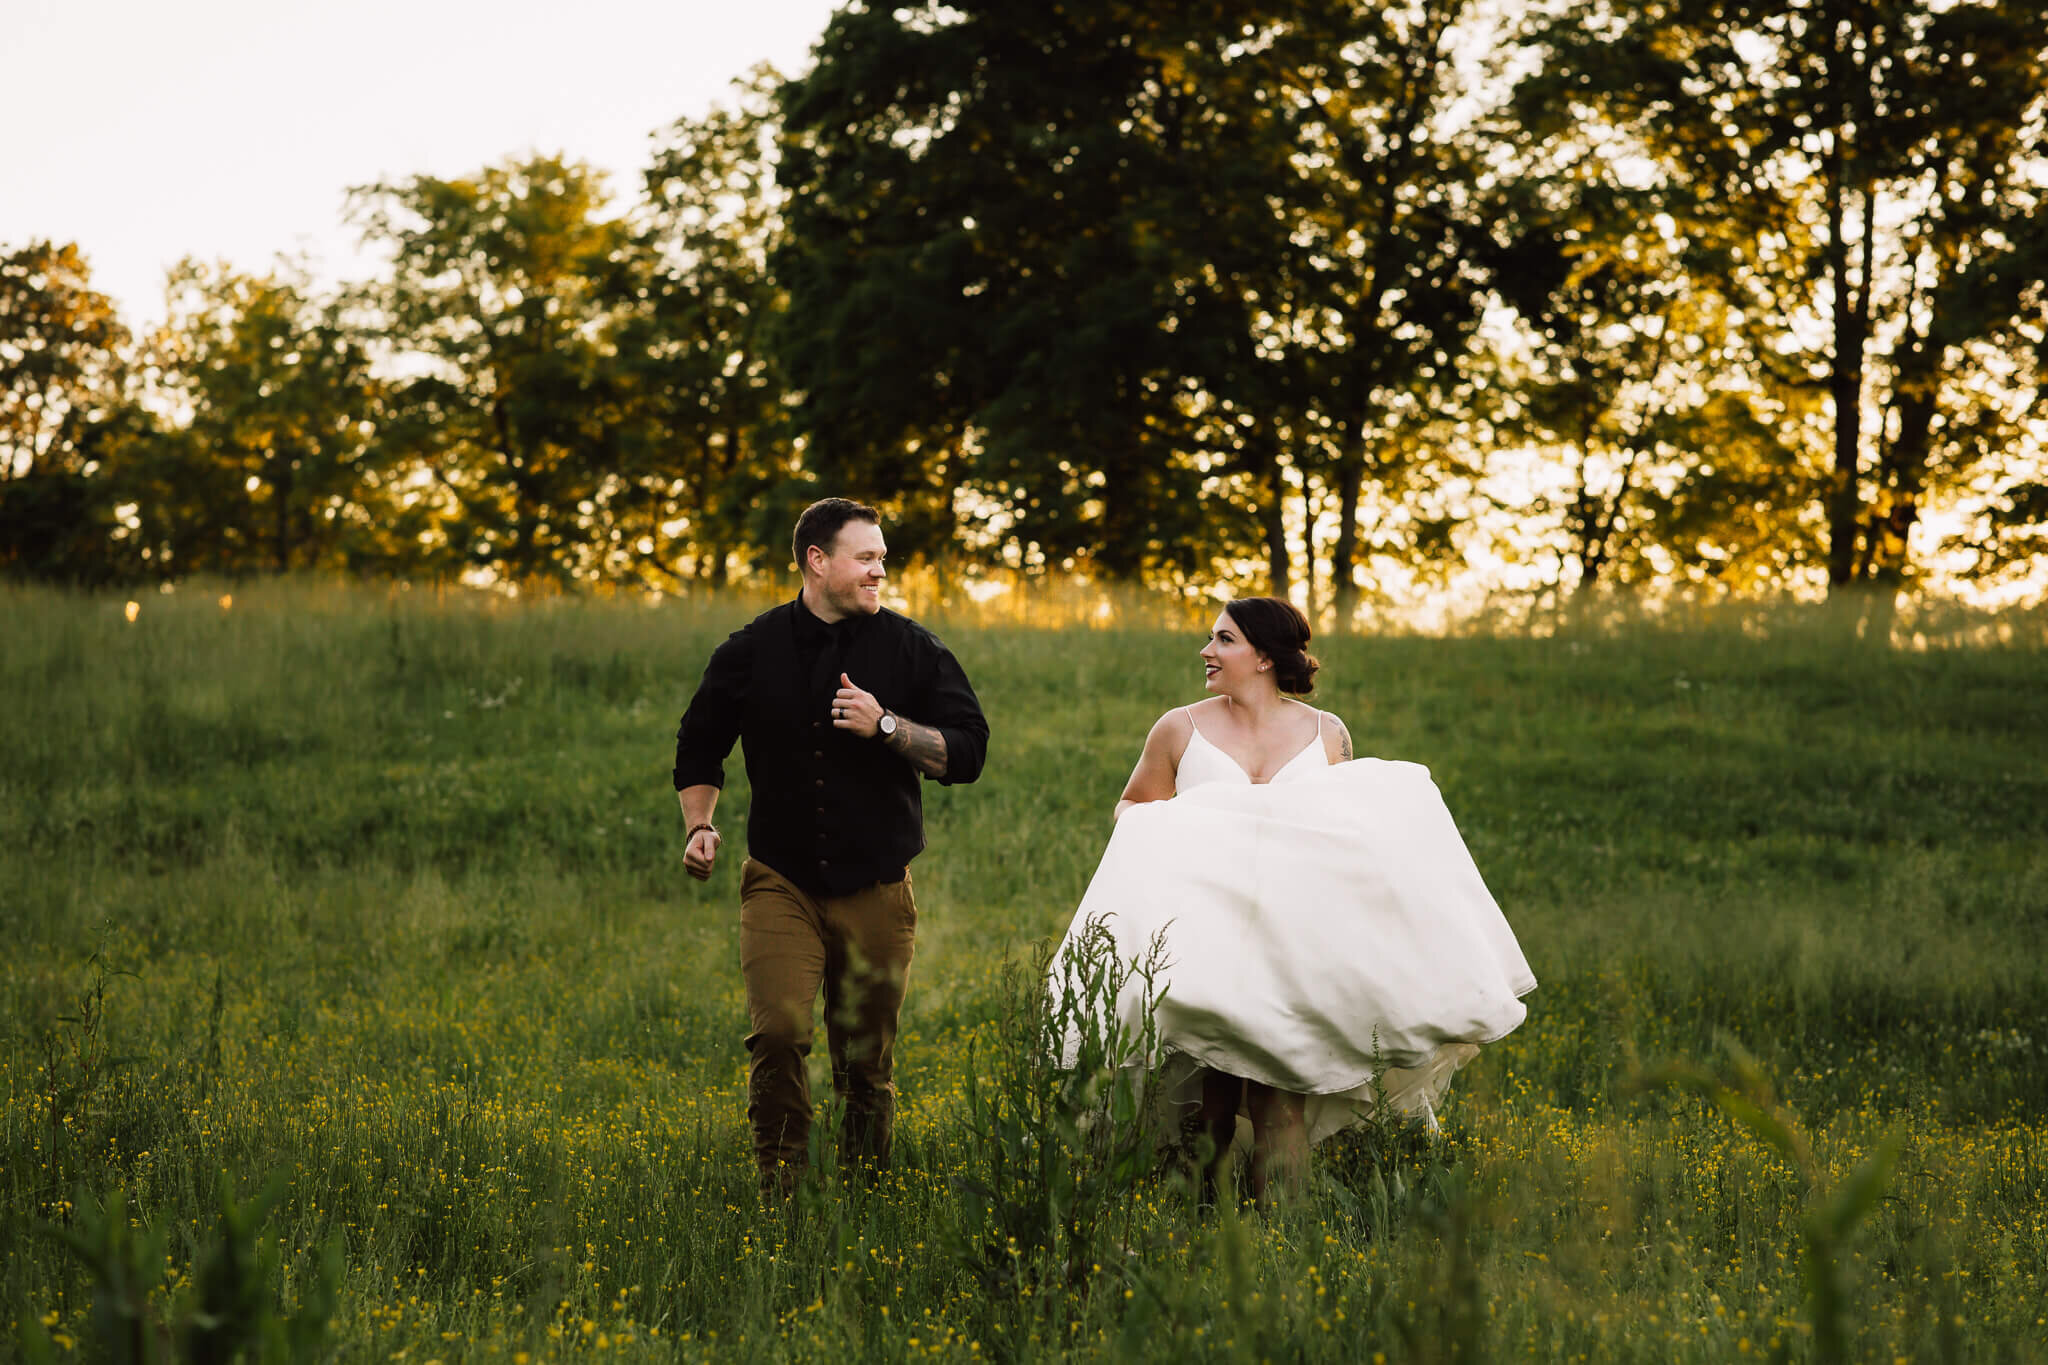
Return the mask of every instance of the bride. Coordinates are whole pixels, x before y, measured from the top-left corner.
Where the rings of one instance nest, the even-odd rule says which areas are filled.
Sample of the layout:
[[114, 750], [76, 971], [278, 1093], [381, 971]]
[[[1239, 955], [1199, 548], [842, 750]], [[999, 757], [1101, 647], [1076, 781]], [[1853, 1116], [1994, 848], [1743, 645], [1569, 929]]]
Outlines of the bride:
[[[1218, 1174], [1243, 1111], [1253, 1127], [1250, 1194], [1263, 1200], [1272, 1185], [1299, 1187], [1310, 1145], [1386, 1105], [1434, 1127], [1434, 1110], [1456, 1069], [1521, 1022], [1535, 979], [1424, 767], [1354, 757], [1342, 719], [1296, 700], [1314, 688], [1309, 623], [1289, 601], [1268, 597], [1232, 601], [1220, 613], [1201, 652], [1209, 698], [1169, 711], [1155, 723], [1115, 811], [1116, 827], [1061, 950], [1099, 918], [1125, 958], [1141, 957], [1157, 933], [1167, 949], [1154, 1015], [1161, 1055], [1149, 1059], [1183, 1126], [1208, 1137], [1207, 1187]], [[1134, 980], [1117, 1003], [1136, 1037], [1143, 986]]]

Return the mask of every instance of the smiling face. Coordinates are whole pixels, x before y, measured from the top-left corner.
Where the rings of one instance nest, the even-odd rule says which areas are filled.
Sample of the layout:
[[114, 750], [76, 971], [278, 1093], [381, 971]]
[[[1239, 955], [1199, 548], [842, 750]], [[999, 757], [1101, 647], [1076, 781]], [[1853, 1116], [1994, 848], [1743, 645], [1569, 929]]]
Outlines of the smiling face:
[[1200, 654], [1204, 665], [1207, 689], [1213, 693], [1236, 694], [1270, 676], [1260, 670], [1266, 658], [1247, 641], [1226, 609], [1219, 614], [1211, 628], [1209, 638]]
[[812, 605], [822, 619], [835, 620], [863, 614], [871, 615], [880, 610], [880, 586], [886, 578], [886, 544], [879, 526], [868, 521], [850, 520], [839, 530], [830, 547], [811, 547], [807, 552], [807, 587], [816, 594]]

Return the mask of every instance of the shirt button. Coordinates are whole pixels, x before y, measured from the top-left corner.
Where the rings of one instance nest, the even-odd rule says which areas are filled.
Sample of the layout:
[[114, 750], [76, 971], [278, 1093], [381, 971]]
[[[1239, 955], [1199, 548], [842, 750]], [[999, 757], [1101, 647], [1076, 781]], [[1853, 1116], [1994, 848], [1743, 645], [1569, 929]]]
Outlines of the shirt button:
[[814, 751], [814, 759], [818, 760], [822, 760], [824, 757], [822, 750]]
[[824, 784], [822, 778], [814, 779], [814, 787], [821, 789]]

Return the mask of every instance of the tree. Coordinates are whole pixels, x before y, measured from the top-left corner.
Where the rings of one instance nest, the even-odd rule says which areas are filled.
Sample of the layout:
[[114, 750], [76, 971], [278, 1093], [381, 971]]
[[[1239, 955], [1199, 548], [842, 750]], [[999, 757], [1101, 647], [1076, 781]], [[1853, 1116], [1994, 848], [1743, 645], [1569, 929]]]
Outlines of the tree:
[[[1831, 590], [1874, 580], [1894, 588], [1911, 578], [1910, 534], [1930, 493], [1965, 486], [1983, 447], [1937, 436], [1960, 410], [1982, 411], [1973, 382], [2013, 328], [2038, 324], [2042, 306], [2034, 236], [2048, 182], [2038, 154], [2048, 55], [2048, 12], [2037, 6], [1922, 0], [1674, 0], [1616, 5], [1572, 0], [1534, 31], [1543, 69], [1523, 86], [1524, 106], [1549, 104], [1578, 118], [1604, 120], [1618, 132], [1616, 168], [1637, 157], [1692, 205], [1700, 225], [1719, 234], [1729, 268], [1719, 283], [1745, 318], [1761, 387], [1790, 414], [1807, 408], [1800, 395], [1819, 395], [1820, 426], [1791, 436], [1810, 443]], [[2010, 430], [2024, 409], [2007, 408], [1994, 425]], [[2030, 405], [2031, 388], [2010, 395]]]
[[420, 475], [415, 504], [432, 508], [427, 535], [449, 562], [507, 579], [571, 580], [614, 573], [630, 562], [631, 485], [619, 472], [620, 401], [614, 364], [616, 315], [625, 287], [629, 226], [607, 209], [601, 178], [584, 165], [541, 156], [452, 181], [423, 177], [353, 191], [352, 212], [366, 239], [392, 253], [392, 276], [370, 292], [392, 350], [388, 363], [408, 377], [395, 387], [383, 433], [392, 459]]
[[131, 339], [109, 298], [89, 287], [89, 267], [76, 245], [42, 241], [0, 257], [0, 481], [60, 472], [79, 473], [78, 434], [117, 393], [122, 351]]
[[635, 303], [620, 322], [617, 346], [631, 446], [625, 457], [640, 512], [632, 543], [648, 571], [673, 579], [679, 551], [690, 552], [696, 576], [722, 586], [737, 552], [754, 551], [781, 560], [789, 517], [778, 504], [767, 527], [750, 513], [790, 479], [795, 461], [783, 413], [784, 384], [767, 338], [783, 305], [767, 260], [781, 238], [783, 201], [774, 166], [776, 73], [764, 66], [736, 85], [737, 100], [698, 119], [682, 119], [659, 133], [631, 248]]
[[1284, 216], [1269, 207], [1295, 175], [1235, 62], [1251, 62], [1273, 6], [1212, 3], [1166, 8], [1100, 0], [1057, 7], [976, 4], [889, 9], [854, 3], [836, 15], [817, 48], [817, 67], [784, 91], [783, 178], [791, 193], [788, 240], [773, 264], [791, 299], [780, 342], [812, 468], [895, 499], [932, 552], [947, 547], [963, 514], [968, 541], [1018, 566], [1081, 565], [1118, 577], [1205, 571], [1203, 498], [1240, 458], [1242, 437], [1219, 402], [1243, 397], [1216, 380], [1249, 375], [1253, 350], [1240, 265], [1258, 255], [1247, 238], [1215, 246], [1256, 220], [1257, 241], [1285, 248]]
[[1521, 326], [1496, 344], [1494, 411], [1503, 438], [1534, 442], [1547, 454], [1542, 469], [1523, 474], [1516, 540], [1546, 536], [1560, 563], [1560, 587], [1576, 595], [1605, 581], [1645, 582], [1672, 577], [1753, 589], [1776, 583], [1813, 554], [1810, 531], [1802, 517], [1814, 491], [1800, 480], [1797, 451], [1785, 444], [1777, 415], [1760, 409], [1755, 362], [1741, 344], [1732, 309], [1715, 286], [1726, 270], [1713, 232], [1704, 232], [1684, 195], [1617, 182], [1597, 152], [1604, 128], [1574, 124], [1563, 111], [1541, 105], [1508, 110], [1501, 141], [1516, 148], [1516, 164], [1497, 204], [1489, 264], [1498, 297], [1512, 308]]
[[[1310, 44], [1285, 95], [1303, 106], [1308, 140], [1304, 151], [1319, 189], [1300, 230], [1311, 234], [1327, 272], [1328, 324], [1321, 331], [1316, 408], [1329, 419], [1326, 467], [1335, 492], [1337, 529], [1330, 568], [1336, 620], [1349, 622], [1358, 599], [1363, 526], [1360, 511], [1368, 489], [1394, 504], [1459, 476], [1440, 465], [1441, 446], [1420, 437], [1463, 388], [1459, 368], [1479, 322], [1485, 286], [1483, 163], [1468, 131], [1466, 107], [1481, 96], [1454, 61], [1458, 46], [1471, 37], [1476, 7], [1467, 0], [1402, 0], [1389, 4], [1330, 3], [1313, 7], [1316, 20], [1300, 30]], [[1401, 518], [1425, 536], [1441, 534], [1445, 507], [1405, 510]]]
[[1456, 102], [1470, 94], [1451, 57], [1465, 0], [1419, 0], [1391, 7], [1323, 0], [1157, 6], [1096, 0], [1059, 6], [847, 7], [826, 31], [815, 70], [785, 92], [785, 176], [792, 189], [789, 244], [775, 262], [792, 298], [784, 350], [816, 461], [935, 505], [967, 507], [1011, 563], [1082, 563], [1114, 575], [1243, 574], [1234, 561], [1260, 554], [1273, 589], [1289, 591], [1297, 561], [1314, 570], [1318, 521], [1337, 521], [1332, 574], [1342, 611], [1355, 602], [1361, 497], [1427, 494], [1439, 461], [1420, 433], [1459, 384], [1457, 365], [1479, 315], [1473, 151], [1458, 139]]
[[208, 514], [223, 531], [209, 567], [225, 572], [327, 567], [384, 559], [392, 548], [379, 543], [387, 524], [374, 440], [380, 384], [372, 376], [368, 348], [348, 324], [342, 300], [316, 300], [303, 280], [278, 275], [252, 276], [185, 261], [171, 273], [170, 314], [157, 348], [168, 395], [189, 412], [186, 427], [195, 456], [214, 465], [219, 498]]
[[110, 546], [116, 518], [95, 454], [95, 429], [108, 423], [122, 403], [130, 338], [110, 299], [91, 288], [88, 264], [77, 246], [40, 241], [0, 256], [0, 568], [18, 575], [88, 583], [121, 576]]

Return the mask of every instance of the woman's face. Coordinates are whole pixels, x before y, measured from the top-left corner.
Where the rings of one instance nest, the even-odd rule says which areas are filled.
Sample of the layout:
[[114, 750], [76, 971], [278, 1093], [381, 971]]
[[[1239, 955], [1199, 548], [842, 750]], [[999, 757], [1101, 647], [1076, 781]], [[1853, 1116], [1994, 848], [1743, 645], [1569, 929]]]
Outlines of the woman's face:
[[1206, 685], [1210, 692], [1234, 693], [1254, 682], [1261, 674], [1264, 656], [1247, 641], [1226, 609], [1220, 613], [1211, 627], [1209, 638], [1200, 654], [1205, 669]]

